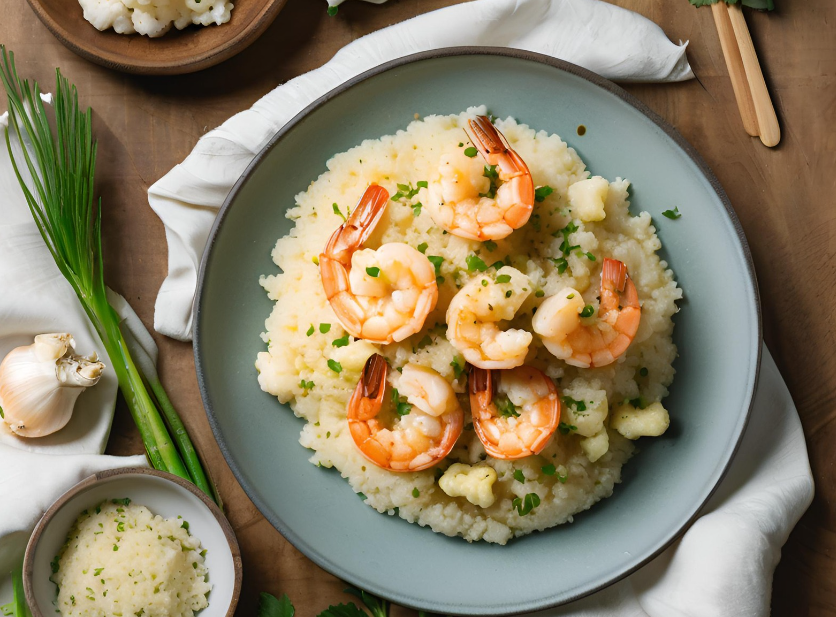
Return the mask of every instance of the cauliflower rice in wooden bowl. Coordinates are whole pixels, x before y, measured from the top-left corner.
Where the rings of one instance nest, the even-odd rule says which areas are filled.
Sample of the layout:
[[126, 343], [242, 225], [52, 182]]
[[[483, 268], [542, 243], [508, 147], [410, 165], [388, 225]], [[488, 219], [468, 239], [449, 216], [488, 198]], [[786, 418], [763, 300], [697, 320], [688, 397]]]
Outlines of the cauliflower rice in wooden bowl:
[[195, 72], [215, 65], [242, 51], [257, 39], [270, 25], [288, 0], [216, 0], [203, 3], [193, 0], [151, 1], [129, 0], [28, 0], [32, 9], [44, 24], [66, 47], [87, 60], [114, 70], [145, 75], [173, 75]]
[[[195, 336], [198, 373], [211, 424], [232, 468], [263, 514], [310, 558], [342, 578], [400, 603], [438, 612], [472, 614], [521, 612], [565, 602], [611, 583], [644, 563], [679, 535], [720, 480], [745, 425], [759, 359], [761, 325], [747, 246], [723, 194], [697, 156], [676, 133], [618, 88], [574, 66], [520, 51], [452, 50], [400, 60], [362, 76], [311, 106], [280, 132], [236, 186], [218, 220], [202, 267]], [[482, 582], [502, 571], [503, 585], [485, 586]], [[717, 406], [698, 402], [708, 387]]]

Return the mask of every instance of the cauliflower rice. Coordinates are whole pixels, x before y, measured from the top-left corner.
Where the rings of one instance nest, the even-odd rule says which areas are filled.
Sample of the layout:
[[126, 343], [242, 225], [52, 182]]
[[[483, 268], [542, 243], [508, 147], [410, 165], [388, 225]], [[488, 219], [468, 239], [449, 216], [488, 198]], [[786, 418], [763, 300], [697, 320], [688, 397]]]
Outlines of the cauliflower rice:
[[[288, 236], [279, 239], [271, 256], [282, 272], [260, 278], [275, 305], [262, 336], [269, 348], [256, 359], [260, 386], [307, 420], [299, 442], [315, 452], [309, 460], [315, 465], [337, 468], [370, 507], [448, 535], [503, 544], [513, 537], [572, 521], [574, 515], [610, 495], [635, 447], [629, 438], [662, 434], [670, 421], [661, 403], [674, 376], [673, 314], [681, 294], [670, 269], [656, 254], [661, 246], [649, 213], [629, 214], [628, 180], [593, 178], [575, 151], [557, 136], [533, 129], [510, 118], [495, 123], [531, 170], [535, 186], [550, 186], [554, 191], [536, 204], [530, 221], [503, 240], [480, 243], [442, 232], [421, 203], [427, 203], [434, 182], [438, 181], [440, 156], [451, 153], [476, 176], [482, 175], [484, 160], [462, 155], [470, 145], [462, 128], [472, 115], [487, 113], [483, 106], [458, 115], [432, 116], [412, 122], [405, 131], [365, 142], [328, 160], [327, 171], [296, 197], [296, 205], [286, 213], [296, 226]], [[571, 285], [597, 310], [601, 263], [606, 256], [625, 262], [642, 304], [641, 325], [629, 350], [612, 365], [593, 369], [575, 368], [549, 354], [536, 334], [525, 361], [553, 378], [562, 398], [561, 424], [551, 443], [540, 454], [515, 461], [489, 458], [471, 426], [464, 359], [446, 338], [445, 312], [454, 294], [473, 278], [487, 276], [507, 264], [527, 275], [534, 287], [508, 326], [532, 331], [531, 318], [544, 299]], [[437, 268], [439, 301], [420, 332], [399, 343], [377, 345], [348, 337], [346, 346], [332, 344], [347, 335], [324, 296], [316, 259], [343, 218], [334, 211], [352, 209], [371, 182], [408, 196], [421, 180], [423, 186], [412, 196], [392, 202], [365, 247], [376, 248], [385, 242], [403, 242], [443, 260]], [[374, 466], [357, 449], [347, 428], [346, 405], [369, 355], [383, 354], [394, 369], [412, 363], [432, 368], [451, 383], [465, 412], [465, 428], [449, 456], [436, 467], [421, 472], [395, 473]]]
[[152, 513], [144, 506], [130, 504], [130, 500], [113, 499], [81, 514], [70, 531], [66, 543], [53, 563], [53, 581], [58, 587], [57, 607], [64, 617], [104, 617], [141, 615], [145, 617], [191, 617], [198, 611], [208, 606], [207, 595], [211, 588], [199, 540], [189, 534], [188, 523], [181, 518], [165, 519]]
[[229, 22], [234, 5], [226, 0], [79, 0], [83, 10], [84, 19], [101, 31], [113, 28], [115, 32], [122, 34], [138, 33], [152, 38], [162, 36], [173, 26], [181, 30], [192, 24], [206, 26], [214, 24], [221, 25]]

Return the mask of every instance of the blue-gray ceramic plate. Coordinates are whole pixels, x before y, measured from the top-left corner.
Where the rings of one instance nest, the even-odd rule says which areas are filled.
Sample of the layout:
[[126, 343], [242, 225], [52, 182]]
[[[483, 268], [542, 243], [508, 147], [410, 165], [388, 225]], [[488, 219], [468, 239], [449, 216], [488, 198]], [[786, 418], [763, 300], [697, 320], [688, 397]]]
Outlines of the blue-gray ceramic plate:
[[[674, 129], [619, 87], [579, 67], [544, 56], [514, 50], [458, 48], [420, 54], [385, 64], [352, 80], [312, 104], [282, 129], [257, 157], [230, 194], [213, 229], [201, 269], [194, 336], [199, 383], [212, 428], [233, 472], [261, 512], [289, 541], [320, 566], [352, 584], [407, 606], [443, 613], [488, 615], [530, 611], [564, 603], [598, 590], [638, 568], [660, 552], [685, 530], [717, 485], [734, 455], [747, 419], [758, 372], [761, 339], [759, 305], [751, 259], [742, 230], [724, 192], [704, 162]], [[313, 466], [297, 440], [302, 425], [289, 408], [259, 389], [253, 364], [257, 353], [265, 348], [259, 336], [272, 305], [257, 281], [260, 275], [277, 271], [269, 256], [276, 240], [293, 227], [284, 214], [333, 154], [405, 127], [416, 114], [453, 114], [475, 104], [486, 104], [492, 112], [563, 136], [595, 174], [632, 181], [632, 209], [652, 213], [664, 245], [663, 252], [686, 295], [676, 320], [677, 376], [666, 401], [673, 423], [664, 437], [639, 442], [640, 451], [624, 468], [623, 480], [612, 496], [577, 516], [574, 523], [517, 539], [504, 546], [464, 542], [379, 513], [364, 505], [338, 473]], [[683, 215], [675, 222], [660, 215], [675, 205]]]

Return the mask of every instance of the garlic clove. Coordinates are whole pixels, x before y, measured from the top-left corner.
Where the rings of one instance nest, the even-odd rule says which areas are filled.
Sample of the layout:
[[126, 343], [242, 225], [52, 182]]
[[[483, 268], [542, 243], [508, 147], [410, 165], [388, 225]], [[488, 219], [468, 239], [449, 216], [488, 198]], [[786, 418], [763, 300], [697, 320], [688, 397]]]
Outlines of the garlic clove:
[[33, 349], [38, 359], [43, 362], [51, 361], [57, 361], [69, 351], [74, 351], [75, 347], [75, 342], [72, 336], [67, 333], [52, 333], [37, 335], [34, 340]]
[[39, 334], [32, 345], [15, 348], [0, 362], [0, 406], [3, 410], [4, 420], [13, 432], [23, 437], [39, 437], [53, 433], [62, 428], [69, 422], [77, 397], [88, 387], [94, 386], [99, 380], [105, 367], [94, 353], [87, 357], [72, 354], [75, 344], [71, 334]]

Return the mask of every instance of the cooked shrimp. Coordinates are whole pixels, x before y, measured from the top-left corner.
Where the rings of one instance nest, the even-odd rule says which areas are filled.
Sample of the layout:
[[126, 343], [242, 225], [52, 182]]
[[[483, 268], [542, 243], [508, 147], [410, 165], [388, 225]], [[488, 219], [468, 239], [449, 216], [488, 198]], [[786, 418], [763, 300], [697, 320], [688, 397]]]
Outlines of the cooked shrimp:
[[374, 354], [367, 361], [360, 379], [348, 404], [347, 415], [351, 436], [363, 455], [379, 467], [397, 472], [418, 471], [434, 466], [448, 455], [462, 431], [464, 415], [451, 385], [434, 370], [413, 364], [404, 365], [398, 381], [399, 394], [406, 397], [411, 407], [405, 415], [387, 414], [393, 418], [391, 428], [386, 428], [380, 418], [385, 406], [385, 395], [389, 367], [382, 355]]
[[473, 426], [488, 455], [498, 459], [512, 460], [538, 454], [549, 442], [559, 424], [561, 408], [557, 389], [552, 380], [539, 370], [530, 366], [522, 366], [510, 370], [494, 371], [472, 367], [469, 376], [469, 388]]
[[404, 243], [387, 243], [374, 250], [362, 248], [383, 214], [389, 199], [388, 191], [375, 184], [371, 184], [347, 220], [331, 237], [319, 259], [320, 272], [325, 293], [338, 319], [351, 335], [377, 343], [398, 342], [421, 330], [427, 316], [435, 307], [438, 296], [434, 267], [422, 253]]
[[467, 135], [489, 166], [496, 166], [498, 178], [502, 183], [492, 196], [481, 165], [475, 165], [460, 152], [442, 157], [439, 165], [440, 181], [433, 185], [428, 205], [428, 210], [436, 223], [454, 235], [478, 241], [503, 239], [526, 223], [531, 215], [534, 202], [534, 184], [529, 170], [525, 163], [486, 116], [480, 116], [468, 121]]
[[532, 337], [531, 333], [518, 329], [502, 330], [499, 326], [500, 321], [512, 319], [530, 293], [532, 286], [530, 279], [524, 273], [506, 265], [496, 272], [495, 278], [486, 274], [476, 277], [465, 285], [454, 297], [449, 304], [446, 317], [448, 327], [447, 336], [451, 344], [458, 349], [469, 363], [484, 369], [506, 369], [523, 365]]
[[585, 368], [605, 366], [615, 361], [625, 352], [634, 339], [640, 323], [641, 309], [636, 289], [623, 262], [607, 258], [603, 263], [598, 316], [594, 322], [587, 325], [582, 320], [581, 314], [584, 309], [584, 301], [579, 292], [569, 287], [546, 299], [538, 309], [532, 321], [533, 330], [540, 335], [546, 347], [553, 355], [571, 365]]

